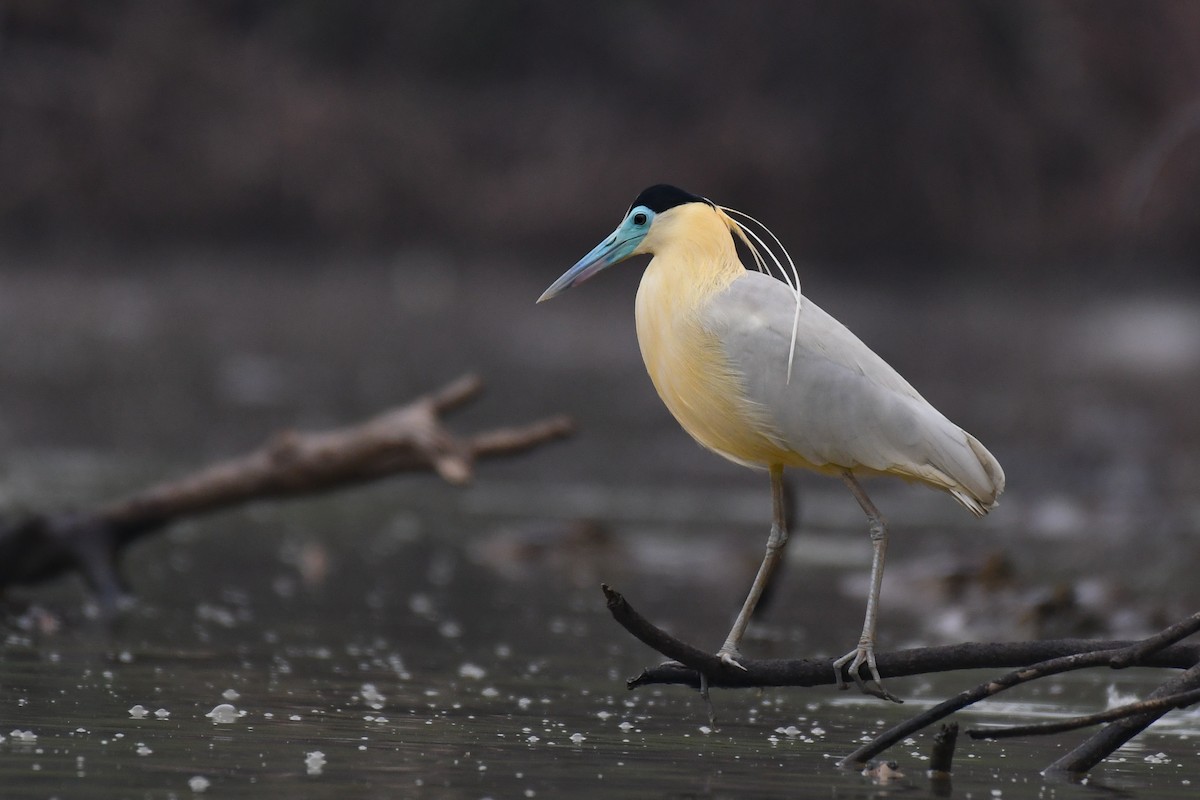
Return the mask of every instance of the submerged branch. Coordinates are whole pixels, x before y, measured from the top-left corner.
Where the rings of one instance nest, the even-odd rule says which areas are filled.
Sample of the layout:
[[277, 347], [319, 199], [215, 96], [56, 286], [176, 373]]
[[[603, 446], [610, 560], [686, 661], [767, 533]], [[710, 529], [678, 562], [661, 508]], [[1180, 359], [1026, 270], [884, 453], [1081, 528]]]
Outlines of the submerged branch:
[[[1092, 651], [1076, 653], [1024, 666], [995, 679], [984, 682], [945, 701], [886, 730], [841, 760], [842, 766], [863, 763], [913, 734], [961, 709], [1006, 690], [1030, 681], [1073, 670], [1106, 665], [1118, 648], [1101, 648]], [[996, 663], [997, 667], [1009, 665]]]
[[[985, 682], [887, 730], [838, 762], [843, 766], [860, 765], [909, 736], [974, 703], [1013, 687], [1049, 676], [1083, 668], [1136, 666], [1181, 669], [1186, 671], [1161, 685], [1147, 700], [1118, 714], [1117, 710], [1094, 716], [1088, 724], [1118, 720], [1053, 765], [1050, 770], [1084, 773], [1167, 711], [1200, 701], [1200, 646], [1177, 643], [1200, 627], [1200, 613], [1142, 641], [1099, 641], [1074, 639], [1003, 643], [971, 643], [876, 654], [880, 677], [892, 678], [955, 670], [987, 668], [1017, 668], [999, 677]], [[630, 689], [652, 684], [678, 684], [699, 688], [719, 687], [734, 688], [826, 685], [838, 683], [832, 659], [740, 659], [743, 670], [728, 665], [712, 654], [676, 639], [644, 618], [617, 592], [603, 585], [609, 609], [616, 621], [642, 642], [674, 661], [649, 668], [626, 683]], [[974, 738], [1000, 738], [997, 731], [970, 732]], [[1051, 726], [1026, 726], [1022, 732], [1046, 733]]]
[[1058, 721], [987, 729], [971, 729], [966, 732], [974, 739], [998, 739], [1032, 735], [1046, 735], [1072, 731], [1149, 712], [1160, 711], [1167, 711], [1192, 705], [1200, 701], [1200, 689], [1194, 689], [1180, 693], [1167, 695], [1153, 700], [1139, 701], [1092, 714], [1080, 716]]
[[[1148, 711], [1112, 722], [1067, 754], [1057, 760], [1046, 769], [1048, 773], [1082, 774], [1087, 772], [1105, 758], [1148, 727], [1168, 712], [1170, 707]], [[1187, 692], [1200, 687], [1200, 663], [1164, 682], [1148, 696], [1147, 700], [1156, 700]]]
[[939, 777], [946, 778], [951, 774], [953, 758], [956, 746], [959, 727], [957, 723], [943, 724], [938, 732], [934, 735], [928, 770], [931, 777]]

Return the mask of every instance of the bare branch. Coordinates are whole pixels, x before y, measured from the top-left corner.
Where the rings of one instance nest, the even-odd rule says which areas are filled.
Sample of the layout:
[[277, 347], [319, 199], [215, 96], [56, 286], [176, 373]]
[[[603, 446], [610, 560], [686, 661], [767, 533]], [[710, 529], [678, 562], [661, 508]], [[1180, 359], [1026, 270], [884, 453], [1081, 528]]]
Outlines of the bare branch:
[[[1056, 763], [1070, 766], [1066, 771], [1085, 772], [1163, 713], [1183, 703], [1197, 702], [1195, 698], [1183, 692], [1200, 686], [1200, 646], [1173, 643], [1194, 630], [1195, 620], [1191, 618], [1139, 642], [1074, 640], [954, 645], [877, 654], [878, 669], [884, 678], [962, 669], [1018, 667], [1013, 671], [964, 692], [885, 731], [840, 761], [841, 766], [861, 765], [901, 740], [965, 707], [1012, 687], [1062, 672], [1122, 663], [1187, 670], [1150, 695], [1155, 702], [1141, 707], [1109, 728], [1132, 731], [1122, 738], [1115, 732], [1097, 734], [1094, 742]], [[645, 619], [618, 593], [604, 585], [609, 610], [617, 622], [650, 647], [676, 661], [650, 668], [627, 682], [629, 688], [662, 683], [682, 684], [697, 688], [722, 687], [811, 686], [836, 683], [832, 659], [800, 660], [767, 660], [739, 659], [745, 670], [724, 665], [716, 656], [675, 639]]]
[[460, 377], [424, 398], [428, 400], [438, 414], [445, 414], [459, 407], [475, 397], [482, 392], [484, 385], [482, 378], [474, 374], [467, 374]]
[[[1168, 712], [1170, 707], [1147, 712], [1115, 721], [1096, 733], [1069, 753], [1060, 758], [1047, 768], [1047, 773], [1083, 774]], [[1200, 663], [1163, 683], [1148, 696], [1147, 700], [1156, 700], [1200, 688]]]
[[1083, 668], [1106, 665], [1117, 649], [1113, 648], [1073, 654], [1045, 661], [1009, 672], [997, 679], [988, 681], [943, 702], [881, 733], [874, 739], [842, 759], [842, 765], [863, 763], [914, 733], [965, 707], [1021, 684], [1051, 675]]
[[558, 416], [519, 427], [501, 428], [474, 435], [467, 442], [472, 459], [503, 455], [514, 455], [542, 444], [569, 435], [574, 429], [574, 424], [570, 417]]
[[574, 428], [569, 418], [559, 416], [522, 427], [503, 428], [464, 438], [456, 437], [443, 424], [440, 416], [479, 395], [483, 382], [470, 374], [416, 400], [352, 426], [325, 432], [284, 432], [276, 435], [255, 451], [214, 464], [182, 478], [165, 481], [87, 513], [42, 515], [0, 527], [0, 591], [13, 584], [37, 582], [78, 568], [107, 605], [120, 593], [114, 562], [119, 549], [177, 519], [229, 508], [250, 500], [311, 494], [371, 481], [405, 471], [433, 471], [456, 486], [470, 480], [475, 460], [518, 453], [569, 434]]
[[1200, 629], [1200, 611], [1189, 617], [1138, 643], [1113, 658], [1110, 665], [1113, 669], [1121, 669], [1134, 665], [1140, 664], [1147, 656], [1189, 636]]
[[[679, 684], [699, 688], [701, 672], [706, 676], [711, 688], [745, 688], [775, 686], [815, 686], [836, 684], [833, 657], [812, 659], [739, 659], [745, 670], [724, 664], [712, 653], [682, 642], [651, 623], [632, 607], [622, 595], [605, 584], [603, 588], [609, 610], [615, 620], [634, 636], [661, 654], [677, 662], [652, 666], [627, 682], [630, 689], [653, 684]], [[1125, 641], [1106, 641], [1065, 639], [1028, 642], [996, 643], [971, 643], [934, 647], [927, 647], [877, 654], [877, 663], [882, 677], [900, 677], [956, 670], [1005, 667], [1023, 667], [1056, 658], [1089, 656], [1089, 661], [1078, 668], [1108, 664], [1105, 660], [1135, 643]], [[1143, 665], [1185, 669], [1200, 660], [1200, 646], [1174, 645], [1149, 656]]]
[[1116, 707], [1105, 711], [1058, 721], [997, 728], [971, 729], [966, 732], [974, 739], [998, 739], [1032, 735], [1046, 735], [1066, 732], [1133, 716], [1146, 712], [1184, 708], [1200, 701], [1200, 688], [1188, 691], [1169, 695], [1155, 699], [1136, 702]]
[[287, 432], [277, 435], [256, 451], [219, 463], [179, 480], [164, 482], [101, 508], [97, 515], [104, 522], [139, 531], [182, 516], [191, 516], [225, 508], [253, 499], [315, 493], [374, 480], [405, 471], [432, 469], [450, 483], [461, 484], [470, 479], [474, 459], [519, 452], [564, 436], [572, 430], [572, 423], [565, 417], [542, 421], [527, 427], [502, 429], [461, 440], [444, 428], [439, 414], [462, 404], [482, 391], [482, 381], [476, 376], [466, 376], [429, 395], [350, 427], [324, 432]]

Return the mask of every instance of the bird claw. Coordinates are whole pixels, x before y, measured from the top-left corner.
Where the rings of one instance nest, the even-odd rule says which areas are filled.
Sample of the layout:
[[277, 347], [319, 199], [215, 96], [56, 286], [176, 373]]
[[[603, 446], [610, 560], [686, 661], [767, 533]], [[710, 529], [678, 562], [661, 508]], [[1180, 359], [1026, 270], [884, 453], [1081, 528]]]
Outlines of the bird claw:
[[726, 666], [734, 667], [743, 671], [749, 671], [736, 659], [741, 655], [735, 651], [727, 651], [723, 649], [717, 653], [717, 655], [722, 664]]
[[[738, 668], [743, 671], [749, 671], [737, 659], [741, 654], [734, 652], [719, 651], [716, 655], [723, 666]], [[669, 659], [664, 661], [660, 662], [659, 667], [677, 667], [683, 669], [695, 670], [695, 667], [690, 667], [675, 659]]]
[[[902, 703], [903, 700], [889, 692], [884, 686], [876, 664], [873, 645], [860, 643], [859, 647], [834, 661], [833, 665], [838, 688], [844, 690], [849, 687], [843, 677], [842, 668], [848, 664], [848, 673], [862, 693], [895, 703]], [[859, 670], [865, 663], [870, 674], [871, 682], [864, 682]]]

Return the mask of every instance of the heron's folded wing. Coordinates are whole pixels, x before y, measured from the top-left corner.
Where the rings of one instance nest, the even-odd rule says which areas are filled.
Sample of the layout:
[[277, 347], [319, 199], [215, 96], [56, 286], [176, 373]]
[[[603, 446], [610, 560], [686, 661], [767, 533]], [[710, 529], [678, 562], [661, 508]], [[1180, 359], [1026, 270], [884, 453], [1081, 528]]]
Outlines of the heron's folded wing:
[[844, 326], [806, 297], [801, 302], [790, 382], [788, 378], [788, 358], [795, 316], [795, 296], [788, 286], [761, 273], [747, 272], [705, 306], [701, 321], [721, 342], [727, 358], [742, 380], [748, 400], [760, 406], [780, 443], [811, 465], [899, 474], [947, 489], [972, 510], [991, 505], [1003, 484], [1003, 472], [981, 445], [927, 402], [907, 381]]

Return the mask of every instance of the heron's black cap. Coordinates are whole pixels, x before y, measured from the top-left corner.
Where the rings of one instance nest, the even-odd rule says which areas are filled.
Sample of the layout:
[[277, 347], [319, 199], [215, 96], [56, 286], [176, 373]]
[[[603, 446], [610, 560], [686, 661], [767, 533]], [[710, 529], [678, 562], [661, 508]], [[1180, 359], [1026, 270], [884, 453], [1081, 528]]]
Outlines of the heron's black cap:
[[654, 212], [659, 213], [671, 208], [693, 202], [711, 203], [704, 198], [690, 193], [671, 185], [663, 184], [658, 184], [643, 190], [630, 207], [644, 206]]

